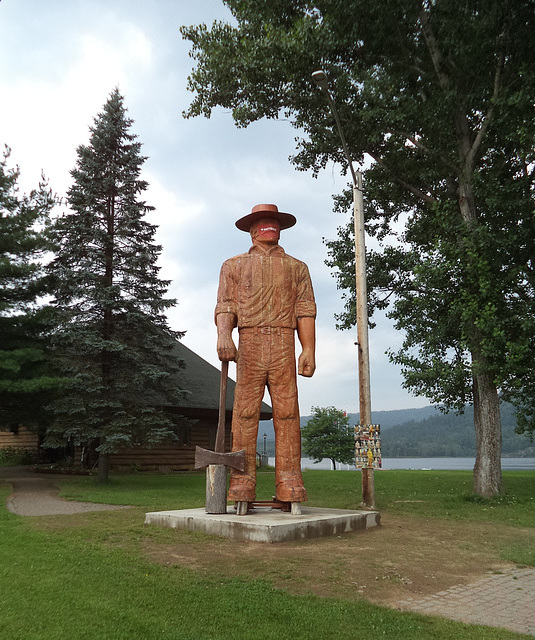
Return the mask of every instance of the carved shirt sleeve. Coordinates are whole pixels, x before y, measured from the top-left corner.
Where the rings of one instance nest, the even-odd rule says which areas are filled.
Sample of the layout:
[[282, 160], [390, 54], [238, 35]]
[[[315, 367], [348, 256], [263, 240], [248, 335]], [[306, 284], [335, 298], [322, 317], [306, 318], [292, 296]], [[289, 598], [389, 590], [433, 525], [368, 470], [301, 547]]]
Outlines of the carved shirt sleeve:
[[297, 294], [295, 307], [296, 309], [296, 317], [316, 317], [316, 307], [313, 289], [308, 267], [303, 262], [299, 262]]
[[224, 262], [221, 268], [215, 313], [216, 319], [218, 314], [225, 313], [230, 313], [237, 317], [238, 313], [238, 290], [237, 290], [239, 274], [235, 264], [237, 258], [232, 258]]

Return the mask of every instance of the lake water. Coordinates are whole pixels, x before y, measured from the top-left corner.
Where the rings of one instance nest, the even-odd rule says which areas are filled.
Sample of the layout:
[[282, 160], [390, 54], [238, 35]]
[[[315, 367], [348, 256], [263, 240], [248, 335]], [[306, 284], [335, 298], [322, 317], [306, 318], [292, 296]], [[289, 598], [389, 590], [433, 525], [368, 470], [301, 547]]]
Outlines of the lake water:
[[[444, 470], [473, 470], [475, 459], [471, 458], [451, 457], [452, 458], [441, 457], [437, 458], [383, 458], [383, 469], [413, 469], [417, 470], [421, 469]], [[535, 458], [502, 458], [502, 470], [535, 470]], [[327, 470], [331, 469], [331, 463], [329, 459], [323, 459], [321, 462], [317, 463], [307, 458], [302, 458], [302, 469], [314, 469]], [[349, 465], [336, 465], [343, 470], [355, 470], [355, 468]], [[276, 459], [269, 457], [269, 464], [274, 466]]]

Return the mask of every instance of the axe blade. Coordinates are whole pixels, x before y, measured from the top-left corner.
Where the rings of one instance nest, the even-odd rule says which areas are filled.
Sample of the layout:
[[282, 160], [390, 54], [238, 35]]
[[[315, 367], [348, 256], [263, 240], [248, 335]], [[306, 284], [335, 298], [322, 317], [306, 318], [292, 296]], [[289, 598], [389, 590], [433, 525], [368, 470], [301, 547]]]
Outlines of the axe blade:
[[203, 468], [209, 465], [224, 465], [235, 469], [241, 472], [243, 472], [245, 468], [245, 450], [242, 450], [234, 452], [218, 452], [207, 450], [197, 445], [195, 453], [195, 469]]

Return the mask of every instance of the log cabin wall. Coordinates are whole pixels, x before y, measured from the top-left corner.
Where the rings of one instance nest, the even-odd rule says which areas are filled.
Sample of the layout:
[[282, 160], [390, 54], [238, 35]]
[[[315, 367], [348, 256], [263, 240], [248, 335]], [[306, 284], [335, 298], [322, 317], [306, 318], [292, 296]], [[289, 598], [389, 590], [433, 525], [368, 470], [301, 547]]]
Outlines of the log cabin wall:
[[26, 427], [21, 426], [14, 432], [10, 430], [6, 431], [0, 429], [0, 449], [15, 449], [27, 451], [38, 451], [38, 435]]
[[[110, 455], [110, 468], [117, 470], [129, 470], [134, 469], [148, 471], [152, 470], [167, 471], [185, 471], [194, 470], [195, 456], [195, 446], [213, 450], [215, 443], [216, 426], [213, 419], [205, 418], [197, 421], [190, 427], [188, 437], [181, 442], [174, 442], [162, 443], [150, 448], [140, 447], [134, 447], [122, 450]], [[230, 429], [227, 428], [225, 449], [230, 451]]]

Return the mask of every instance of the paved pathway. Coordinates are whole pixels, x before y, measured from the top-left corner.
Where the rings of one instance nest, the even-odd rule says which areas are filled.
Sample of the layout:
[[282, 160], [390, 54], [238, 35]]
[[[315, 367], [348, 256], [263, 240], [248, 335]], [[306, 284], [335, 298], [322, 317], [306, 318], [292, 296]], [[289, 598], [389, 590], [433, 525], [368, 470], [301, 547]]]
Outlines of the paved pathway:
[[400, 609], [447, 618], [470, 624], [478, 624], [509, 629], [516, 632], [535, 636], [535, 568], [520, 568], [489, 575], [471, 584], [454, 587], [419, 600], [412, 598], [398, 603]]
[[18, 515], [27, 516], [55, 515], [81, 513], [85, 512], [122, 509], [130, 507], [64, 500], [58, 497], [58, 490], [54, 482], [54, 475], [38, 474], [23, 467], [0, 467], [0, 480], [4, 480], [12, 485], [13, 493], [7, 498], [6, 506], [9, 511]]

